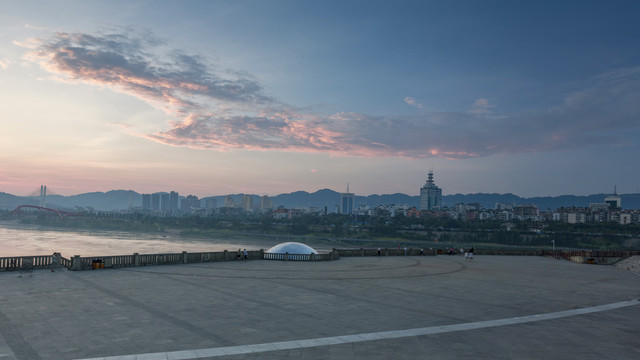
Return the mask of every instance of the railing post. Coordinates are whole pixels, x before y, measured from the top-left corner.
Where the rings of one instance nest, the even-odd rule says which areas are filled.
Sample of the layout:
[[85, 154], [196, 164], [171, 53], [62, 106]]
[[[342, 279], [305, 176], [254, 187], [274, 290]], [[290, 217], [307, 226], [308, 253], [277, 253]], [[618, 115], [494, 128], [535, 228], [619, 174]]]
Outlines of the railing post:
[[228, 251], [229, 250], [224, 250], [224, 255], [223, 260], [226, 261], [227, 261]]
[[260, 249], [260, 259], [264, 259], [264, 249]]
[[187, 263], [187, 253], [188, 252], [184, 251], [182, 253], [182, 263], [185, 264]]
[[72, 261], [71, 270], [75, 271], [78, 270], [82, 270], [82, 263], [80, 257], [80, 255], [73, 255], [75, 256], [71, 259]]
[[133, 266], [136, 267], [140, 266], [139, 253], [134, 253], [133, 256], [134, 259]]

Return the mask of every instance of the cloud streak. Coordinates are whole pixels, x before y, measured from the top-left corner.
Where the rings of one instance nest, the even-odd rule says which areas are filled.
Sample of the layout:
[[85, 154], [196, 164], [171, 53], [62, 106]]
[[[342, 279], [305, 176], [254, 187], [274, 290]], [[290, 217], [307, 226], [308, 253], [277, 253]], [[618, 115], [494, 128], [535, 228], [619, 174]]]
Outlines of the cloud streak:
[[420, 109], [425, 109], [425, 107], [421, 104], [416, 102], [415, 98], [407, 96], [404, 99], [405, 102], [410, 105]]
[[[166, 43], [150, 33], [123, 32], [107, 34], [57, 33], [47, 38], [35, 39], [19, 43], [29, 49], [25, 58], [40, 65], [60, 80], [103, 86], [137, 97], [164, 111], [175, 120], [156, 133], [138, 135], [167, 145], [224, 151], [236, 149], [319, 152], [342, 156], [395, 157], [422, 158], [426, 157], [463, 158], [492, 155], [498, 153], [550, 151], [580, 148], [596, 145], [624, 146], [634, 143], [633, 136], [621, 135], [620, 130], [638, 130], [639, 124], [640, 68], [617, 69], [598, 76], [580, 90], [567, 95], [562, 103], [552, 108], [513, 114], [496, 115], [494, 106], [485, 99], [479, 97], [466, 112], [425, 112], [412, 116], [378, 116], [348, 112], [328, 114], [306, 112], [279, 101], [264, 91], [263, 86], [249, 75], [221, 70], [202, 57], [167, 48]], [[424, 109], [414, 98], [408, 97], [404, 99], [407, 104]]]

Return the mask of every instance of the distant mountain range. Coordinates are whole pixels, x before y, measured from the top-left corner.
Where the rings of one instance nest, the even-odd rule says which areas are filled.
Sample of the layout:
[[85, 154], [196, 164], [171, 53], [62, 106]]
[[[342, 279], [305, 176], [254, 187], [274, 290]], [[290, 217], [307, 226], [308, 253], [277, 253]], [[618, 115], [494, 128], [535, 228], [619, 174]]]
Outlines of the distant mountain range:
[[[550, 197], [541, 197], [523, 198], [513, 194], [499, 194], [478, 193], [474, 194], [443, 195], [443, 206], [451, 206], [461, 203], [481, 203], [485, 209], [493, 209], [496, 203], [513, 204], [534, 204], [542, 211], [565, 206], [587, 207], [591, 203], [602, 203], [607, 194], [596, 194], [585, 196], [566, 195]], [[142, 207], [142, 194], [126, 190], [113, 190], [106, 192], [94, 192], [68, 196], [48, 195], [46, 199], [47, 207], [64, 209], [83, 208], [90, 207], [96, 210], [107, 211], [128, 209], [131, 203], [133, 207]], [[327, 207], [328, 212], [335, 212], [340, 200], [340, 193], [329, 189], [323, 189], [312, 193], [301, 191], [271, 197], [272, 205], [291, 208]], [[399, 205], [419, 206], [419, 195], [394, 194], [359, 196], [355, 198], [356, 207], [363, 205], [373, 206], [394, 204]], [[0, 192], [0, 209], [6, 209], [11, 210], [20, 205], [39, 205], [39, 199], [35, 197], [22, 197]], [[623, 209], [640, 209], [640, 194], [622, 194], [621, 196]], [[212, 198], [216, 199], [218, 207], [225, 205], [225, 196], [215, 196], [202, 198], [204, 205], [204, 200]], [[242, 194], [232, 194], [233, 201], [239, 204]], [[255, 204], [259, 204], [261, 196], [252, 195]]]

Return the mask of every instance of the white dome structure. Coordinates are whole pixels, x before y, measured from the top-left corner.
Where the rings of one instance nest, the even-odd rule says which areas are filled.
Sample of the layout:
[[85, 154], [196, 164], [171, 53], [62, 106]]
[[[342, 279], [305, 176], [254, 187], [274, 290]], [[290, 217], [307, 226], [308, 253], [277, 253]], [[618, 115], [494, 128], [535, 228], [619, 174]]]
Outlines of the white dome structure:
[[320, 254], [316, 250], [305, 244], [296, 242], [285, 242], [274, 246], [269, 249], [265, 251], [265, 253], [278, 254], [287, 254], [285, 253], [292, 254]]

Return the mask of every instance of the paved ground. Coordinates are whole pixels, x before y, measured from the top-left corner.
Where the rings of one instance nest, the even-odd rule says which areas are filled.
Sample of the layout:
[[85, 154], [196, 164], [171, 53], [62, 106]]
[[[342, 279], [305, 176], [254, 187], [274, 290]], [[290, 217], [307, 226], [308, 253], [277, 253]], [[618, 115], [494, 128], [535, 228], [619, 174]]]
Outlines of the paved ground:
[[615, 266], [621, 267], [627, 270], [632, 271], [640, 275], [640, 256], [636, 255], [623, 260], [616, 263]]
[[53, 273], [41, 270], [30, 273], [0, 272], [0, 360], [79, 359], [378, 359], [640, 359], [640, 275], [614, 266], [580, 264], [540, 257], [476, 256], [472, 263], [456, 256], [433, 257], [395, 257], [343, 258], [337, 261], [311, 263], [264, 261], [214, 263], [71, 272], [64, 270]]

